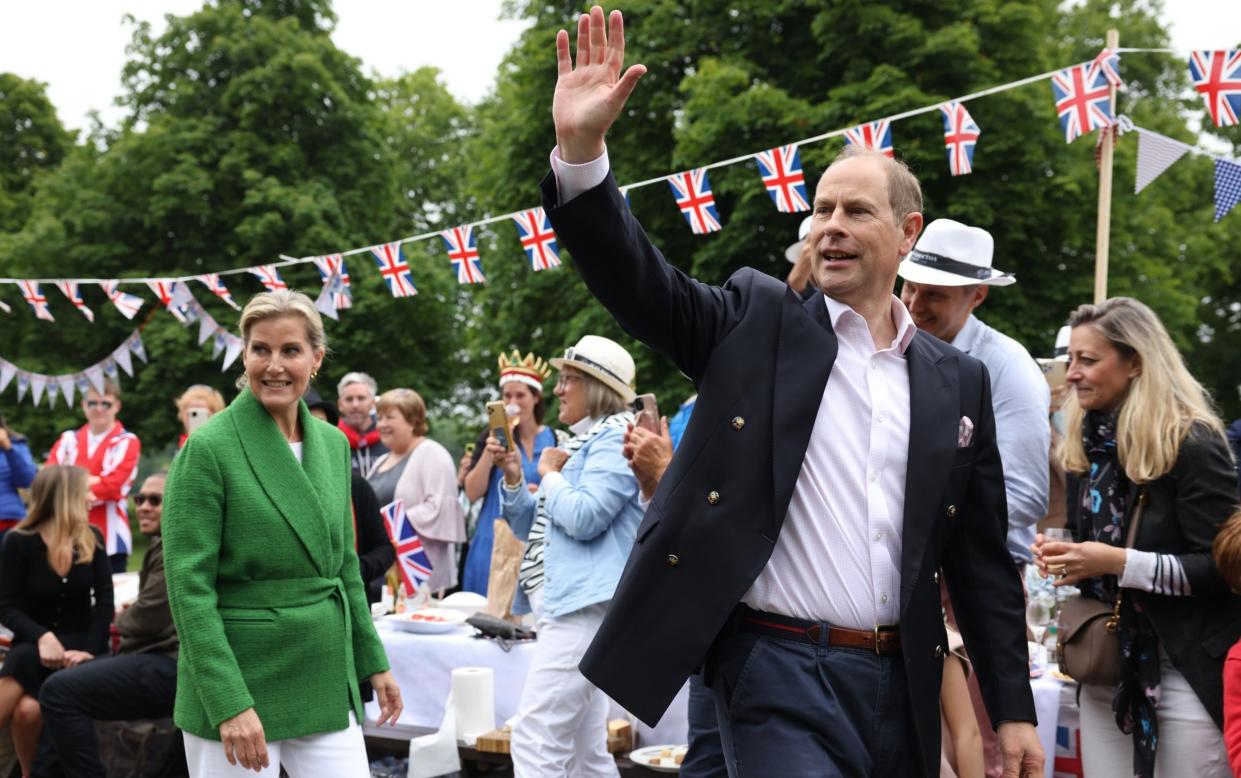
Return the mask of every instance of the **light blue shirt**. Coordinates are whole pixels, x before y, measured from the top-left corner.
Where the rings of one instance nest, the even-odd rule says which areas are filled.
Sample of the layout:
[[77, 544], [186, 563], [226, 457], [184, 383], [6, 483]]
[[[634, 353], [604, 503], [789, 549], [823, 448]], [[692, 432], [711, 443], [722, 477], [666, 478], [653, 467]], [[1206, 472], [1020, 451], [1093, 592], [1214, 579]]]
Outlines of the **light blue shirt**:
[[623, 426], [605, 430], [589, 440], [567, 460], [559, 475], [550, 473], [542, 479], [538, 494], [530, 494], [523, 481], [515, 490], [502, 486], [503, 514], [517, 537], [525, 541], [535, 519], [539, 494], [546, 494], [546, 510], [550, 520], [545, 540], [544, 555], [543, 613], [552, 618], [611, 599], [633, 545], [643, 512], [638, 501], [640, 489], [622, 453]]
[[1008, 511], [1007, 547], [1015, 561], [1032, 562], [1030, 546], [1034, 541], [1035, 524], [1047, 514], [1049, 483], [1050, 426], [1048, 417], [1050, 397], [1049, 387], [1035, 361], [1021, 344], [971, 315], [951, 345], [984, 363], [990, 375], [998, 447], [1002, 460]]

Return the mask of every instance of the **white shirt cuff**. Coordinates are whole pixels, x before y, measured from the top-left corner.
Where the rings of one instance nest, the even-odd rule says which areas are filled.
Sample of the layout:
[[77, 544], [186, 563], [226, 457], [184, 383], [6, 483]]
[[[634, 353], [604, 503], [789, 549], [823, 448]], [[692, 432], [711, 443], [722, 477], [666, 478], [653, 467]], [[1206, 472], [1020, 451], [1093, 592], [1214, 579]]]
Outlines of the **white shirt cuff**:
[[511, 502], [512, 497], [519, 493], [522, 490], [526, 488], [524, 476], [516, 485], [510, 486], [503, 477], [500, 480], [500, 485], [502, 490], [505, 494], [505, 502]]
[[638, 504], [640, 508], [644, 513], [653, 501], [653, 497], [648, 499], [639, 485], [638, 494]]
[[550, 154], [550, 163], [556, 180], [559, 204], [563, 205], [600, 184], [606, 179], [610, 166], [606, 146], [600, 157], [586, 163], [572, 164], [562, 160], [557, 145]]
[[1153, 589], [1156, 561], [1158, 556], [1157, 552], [1143, 551], [1127, 547], [1125, 567], [1119, 579], [1119, 586], [1123, 588], [1136, 589], [1149, 592]]

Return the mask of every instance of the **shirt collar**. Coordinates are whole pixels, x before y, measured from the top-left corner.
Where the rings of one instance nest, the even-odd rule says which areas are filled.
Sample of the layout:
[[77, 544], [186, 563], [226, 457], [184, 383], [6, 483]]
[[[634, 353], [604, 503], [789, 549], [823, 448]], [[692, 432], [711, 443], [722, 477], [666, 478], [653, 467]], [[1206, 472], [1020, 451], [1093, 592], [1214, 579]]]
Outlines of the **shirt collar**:
[[588, 431], [598, 422], [601, 417], [586, 417], [569, 426], [570, 431], [576, 436], [583, 434]]
[[981, 323], [972, 313], [968, 316], [967, 320], [951, 343], [952, 346], [967, 354], [971, 353], [972, 348], [977, 344], [978, 339], [981, 334]]
[[[890, 315], [896, 327], [896, 337], [888, 348], [894, 348], [902, 355], [906, 352], [917, 330], [910, 314], [900, 299], [893, 295], [891, 299]], [[828, 296], [824, 296], [832, 326], [834, 331], [838, 329], [840, 320], [845, 314], [850, 314], [855, 317], [865, 326], [865, 322], [860, 314], [855, 311], [849, 306]]]

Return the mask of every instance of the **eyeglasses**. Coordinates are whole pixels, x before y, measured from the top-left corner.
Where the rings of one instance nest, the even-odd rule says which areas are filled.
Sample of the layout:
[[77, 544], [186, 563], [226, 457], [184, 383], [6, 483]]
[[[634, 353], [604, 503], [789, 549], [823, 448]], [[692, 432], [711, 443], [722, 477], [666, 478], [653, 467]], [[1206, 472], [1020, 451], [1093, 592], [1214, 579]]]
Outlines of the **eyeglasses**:
[[150, 504], [153, 507], [158, 507], [161, 505], [163, 497], [157, 494], [142, 494], [140, 493], [133, 496], [135, 505], [140, 506], [146, 503]]
[[555, 385], [556, 388], [566, 388], [571, 383], [578, 382], [581, 380], [581, 376], [577, 375], [561, 373]]
[[111, 400], [88, 400], [84, 402], [88, 409], [92, 409], [99, 408], [105, 410], [110, 410], [114, 404]]

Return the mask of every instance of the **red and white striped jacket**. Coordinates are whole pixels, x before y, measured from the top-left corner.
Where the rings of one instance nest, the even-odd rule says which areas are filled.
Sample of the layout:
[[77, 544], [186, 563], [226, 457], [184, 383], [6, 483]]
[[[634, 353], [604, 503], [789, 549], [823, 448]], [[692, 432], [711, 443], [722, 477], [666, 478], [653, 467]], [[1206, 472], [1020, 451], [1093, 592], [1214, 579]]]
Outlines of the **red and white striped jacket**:
[[88, 454], [88, 441], [89, 425], [62, 433], [50, 453], [47, 464], [73, 464], [84, 468], [100, 479], [91, 488], [93, 498], [89, 514], [90, 523], [101, 531], [105, 537], [107, 554], [129, 554], [133, 547], [127, 508], [127, 498], [137, 474], [141, 445], [138, 436], [125, 430], [119, 420], [96, 449], [93, 456]]

